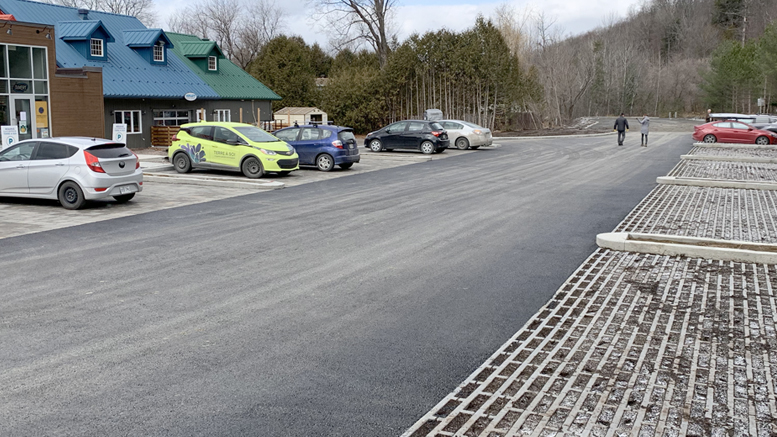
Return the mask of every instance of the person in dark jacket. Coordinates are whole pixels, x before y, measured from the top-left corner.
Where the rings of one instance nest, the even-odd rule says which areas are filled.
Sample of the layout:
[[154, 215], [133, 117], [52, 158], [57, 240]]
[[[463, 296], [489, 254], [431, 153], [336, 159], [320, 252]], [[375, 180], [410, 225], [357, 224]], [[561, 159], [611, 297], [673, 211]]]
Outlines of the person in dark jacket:
[[622, 146], [625, 139], [625, 133], [629, 128], [628, 122], [623, 113], [619, 115], [621, 116], [616, 119], [613, 130], [618, 132], [618, 146]]

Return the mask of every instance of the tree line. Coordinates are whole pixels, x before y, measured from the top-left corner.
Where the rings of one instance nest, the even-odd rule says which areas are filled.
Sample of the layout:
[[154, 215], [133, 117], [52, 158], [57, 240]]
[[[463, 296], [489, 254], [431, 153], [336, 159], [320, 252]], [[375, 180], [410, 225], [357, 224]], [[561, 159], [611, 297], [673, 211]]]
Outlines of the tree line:
[[[284, 98], [275, 104], [276, 110], [286, 106], [317, 106], [329, 113], [330, 119], [364, 133], [394, 120], [421, 117], [425, 109], [440, 108], [447, 117], [468, 120], [491, 128], [506, 130], [562, 126], [580, 117], [610, 115], [622, 112], [663, 116], [668, 114], [703, 115], [708, 107], [715, 112], [739, 112], [772, 111], [777, 82], [777, 4], [774, 0], [648, 0], [620, 20], [611, 19], [596, 30], [570, 37], [545, 14], [501, 4], [490, 17], [478, 16], [470, 29], [459, 32], [440, 30], [398, 40], [392, 18], [397, 0], [308, 0], [317, 22], [330, 24], [330, 49], [285, 34], [285, 16], [272, 0], [196, 0], [169, 19], [170, 30], [216, 40], [228, 57]], [[138, 16], [146, 24], [154, 23], [151, 0], [88, 0], [87, 7]], [[46, 0], [62, 4], [84, 4], [76, 0]], [[766, 104], [760, 108], [756, 105], [760, 97]]]

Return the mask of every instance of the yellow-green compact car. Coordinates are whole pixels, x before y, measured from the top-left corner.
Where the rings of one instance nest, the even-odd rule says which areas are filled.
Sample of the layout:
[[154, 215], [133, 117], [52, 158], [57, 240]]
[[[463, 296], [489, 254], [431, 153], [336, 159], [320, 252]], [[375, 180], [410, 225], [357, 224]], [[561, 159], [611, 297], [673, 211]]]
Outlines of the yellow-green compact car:
[[247, 178], [258, 178], [267, 172], [273, 172], [284, 176], [299, 168], [299, 158], [294, 148], [263, 130], [249, 124], [222, 122], [201, 122], [182, 125], [180, 131], [172, 138], [172, 144], [168, 150], [169, 159], [179, 173], [187, 173], [193, 168], [216, 169], [242, 172]]

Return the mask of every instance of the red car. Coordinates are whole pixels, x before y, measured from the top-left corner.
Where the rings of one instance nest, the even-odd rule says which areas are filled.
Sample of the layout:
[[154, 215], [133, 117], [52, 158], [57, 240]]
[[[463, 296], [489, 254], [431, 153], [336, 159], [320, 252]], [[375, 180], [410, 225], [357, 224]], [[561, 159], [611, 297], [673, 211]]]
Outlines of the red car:
[[719, 142], [724, 143], [752, 143], [762, 145], [777, 144], [777, 134], [766, 130], [761, 130], [741, 121], [730, 120], [724, 121], [715, 121], [694, 127], [693, 139], [698, 142], [713, 143]]

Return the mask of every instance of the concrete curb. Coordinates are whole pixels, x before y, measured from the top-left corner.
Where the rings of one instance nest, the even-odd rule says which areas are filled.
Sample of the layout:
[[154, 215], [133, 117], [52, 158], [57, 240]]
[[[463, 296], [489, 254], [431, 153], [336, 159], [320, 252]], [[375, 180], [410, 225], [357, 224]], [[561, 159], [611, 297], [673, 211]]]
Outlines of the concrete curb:
[[706, 187], [719, 188], [749, 189], [768, 190], [777, 190], [777, 183], [771, 182], [740, 181], [728, 180], [705, 179], [697, 178], [680, 178], [668, 176], [659, 177], [655, 180], [659, 184]]
[[202, 177], [204, 178], [173, 175], [175, 176], [161, 174], [147, 173], [144, 172], [143, 181], [147, 182], [207, 186], [211, 186], [227, 188], [235, 188], [266, 191], [284, 188], [285, 184], [275, 181], [243, 181]]
[[675, 256], [761, 264], [777, 264], [777, 245], [726, 240], [719, 240], [706, 238], [674, 236], [670, 235], [633, 233], [619, 232], [621, 233], [605, 233], [597, 235], [596, 242], [599, 247], [619, 251]]
[[681, 160], [696, 160], [719, 161], [737, 162], [756, 163], [777, 163], [777, 158], [749, 157], [727, 157], [723, 156], [701, 155], [681, 155]]
[[777, 145], [759, 145], [753, 144], [731, 143], [703, 143], [697, 142], [692, 145], [698, 147], [723, 148], [734, 148], [757, 149], [777, 149]]

